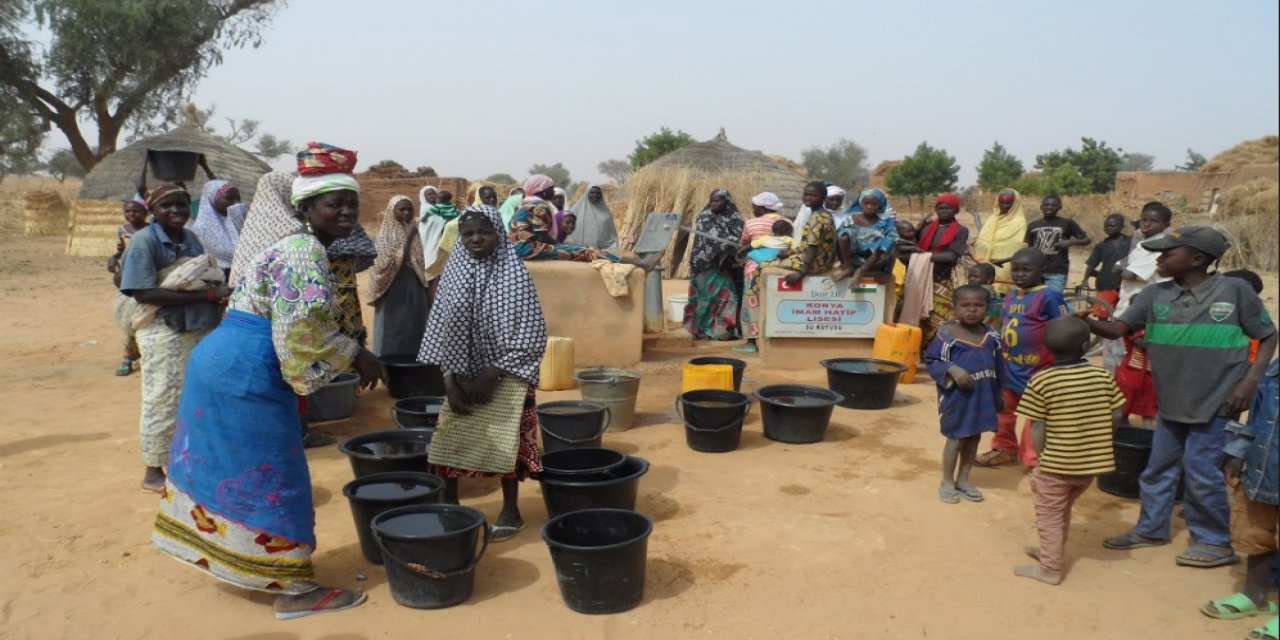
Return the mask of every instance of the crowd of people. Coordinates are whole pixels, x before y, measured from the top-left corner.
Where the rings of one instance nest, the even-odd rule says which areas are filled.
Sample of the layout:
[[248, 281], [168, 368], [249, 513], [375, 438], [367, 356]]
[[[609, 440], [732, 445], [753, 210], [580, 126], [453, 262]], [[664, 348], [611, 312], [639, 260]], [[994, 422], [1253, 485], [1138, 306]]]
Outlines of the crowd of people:
[[[314, 517], [304, 448], [332, 441], [307, 429], [305, 398], [343, 371], [354, 371], [367, 389], [381, 378], [378, 355], [411, 354], [444, 372], [447, 399], [430, 455], [431, 470], [446, 479], [446, 498], [456, 502], [459, 477], [499, 478], [504, 500], [492, 538], [506, 540], [525, 527], [517, 502], [519, 481], [541, 472], [534, 393], [548, 332], [525, 260], [609, 261], [651, 269], [657, 261], [623, 252], [602, 187], [593, 184], [571, 208], [549, 177], [534, 174], [501, 203], [494, 188], [475, 184], [458, 207], [452, 193], [431, 186], [387, 201], [376, 240], [360, 226], [355, 152], [313, 142], [298, 157], [298, 175], [274, 171], [260, 178], [251, 204], [243, 204], [235, 184], [215, 179], [206, 182], [192, 223], [192, 197], [181, 183], [155, 184], [124, 203], [117, 254], [107, 263], [120, 290], [115, 313], [127, 338], [119, 375], [128, 375], [142, 358], [142, 487], [162, 494], [153, 540], [164, 552], [237, 586], [276, 594], [275, 615], [287, 618], [354, 607], [366, 599], [360, 591], [319, 586], [313, 573]], [[1266, 572], [1275, 556], [1277, 335], [1248, 272], [1217, 273], [1213, 267], [1228, 249], [1224, 236], [1204, 226], [1171, 230], [1172, 212], [1158, 201], [1144, 205], [1131, 236], [1124, 214], [1109, 216], [1085, 269], [1106, 308], [1072, 312], [1064, 297], [1072, 247], [1092, 244], [1088, 232], [1061, 214], [1062, 200], [1053, 194], [1041, 200], [1041, 219], [1027, 222], [1020, 193], [1006, 188], [975, 235], [957, 219], [962, 200], [954, 193], [938, 196], [933, 213], [916, 224], [897, 214], [884, 191], [866, 188], [845, 208], [845, 189], [818, 180], [805, 185], [802, 208], [791, 216], [775, 193], [756, 193], [746, 216], [728, 190], [716, 189], [696, 218], [684, 327], [694, 339], [743, 340], [736, 350], [755, 352], [761, 329], [762, 270], [783, 268], [791, 285], [810, 275], [883, 284], [897, 320], [922, 327], [924, 364], [937, 386], [943, 447], [941, 502], [984, 501], [970, 469], [1020, 464], [1030, 471], [1040, 545], [1027, 550], [1039, 562], [1015, 573], [1054, 585], [1062, 581], [1071, 506], [1098, 475], [1114, 471], [1111, 432], [1137, 414], [1155, 432], [1151, 461], [1141, 477], [1142, 516], [1132, 531], [1106, 539], [1110, 549], [1134, 549], [1168, 543], [1175, 491], [1184, 477], [1185, 517], [1193, 539], [1178, 564], [1210, 568], [1250, 558], [1245, 591], [1204, 605], [1205, 614], [1228, 618], [1274, 611], [1265, 598]], [[366, 295], [376, 314], [371, 337], [363, 324], [355, 275], [370, 271]], [[1102, 368], [1089, 363], [1091, 333], [1102, 337]], [[477, 450], [478, 438], [496, 432], [498, 445]], [[989, 452], [978, 454], [981, 435], [994, 432]]]

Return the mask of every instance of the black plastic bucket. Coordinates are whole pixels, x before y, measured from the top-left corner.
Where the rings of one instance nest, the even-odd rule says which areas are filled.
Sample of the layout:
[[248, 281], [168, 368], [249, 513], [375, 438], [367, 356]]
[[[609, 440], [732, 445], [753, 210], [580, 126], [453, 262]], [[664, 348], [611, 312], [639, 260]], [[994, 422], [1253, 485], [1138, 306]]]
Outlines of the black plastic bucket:
[[676, 406], [684, 424], [687, 445], [693, 450], [713, 453], [733, 451], [739, 446], [743, 423], [751, 408], [750, 396], [734, 391], [706, 389], [683, 392], [678, 398]]
[[651, 464], [643, 458], [628, 456], [623, 464], [610, 473], [592, 474], [584, 476], [568, 477], [543, 474], [539, 478], [543, 498], [549, 518], [575, 511], [602, 508], [633, 510], [636, 502], [640, 478], [648, 472]]
[[424, 430], [394, 429], [366, 433], [354, 436], [340, 443], [339, 450], [349, 458], [355, 477], [360, 478], [371, 474], [398, 471], [426, 472], [428, 465], [428, 455], [431, 433]]
[[435, 396], [442, 397], [446, 394], [443, 376], [438, 366], [419, 363], [416, 355], [386, 355], [378, 358], [383, 367], [385, 379], [389, 395], [395, 399], [401, 399], [422, 396]]
[[195, 178], [200, 156], [198, 152], [179, 150], [167, 150], [147, 149], [147, 164], [152, 174], [160, 180], [172, 182], [189, 182]]
[[354, 373], [347, 372], [340, 374], [320, 389], [307, 397], [307, 419], [311, 421], [322, 421], [342, 419], [350, 416], [354, 413], [356, 404], [356, 387], [360, 377]]
[[613, 476], [614, 472], [626, 461], [627, 456], [621, 452], [602, 448], [576, 448], [557, 451], [544, 454], [541, 461], [544, 469], [544, 475], [568, 479], [596, 476]]
[[394, 422], [400, 429], [423, 429], [434, 433], [445, 398], [436, 396], [419, 396], [400, 399], [396, 401], [391, 409], [391, 414]]
[[373, 563], [382, 564], [382, 558], [376, 542], [370, 532], [370, 525], [373, 518], [387, 510], [410, 505], [441, 503], [445, 482], [440, 476], [422, 472], [391, 472], [368, 475], [349, 482], [343, 488], [343, 494], [348, 498], [364, 558]]
[[648, 537], [653, 531], [653, 522], [644, 515], [633, 511], [613, 509], [589, 509], [564, 514], [551, 519], [542, 527], [542, 537], [548, 546], [563, 599], [570, 609], [585, 614], [602, 614], [623, 612], [638, 606], [643, 599]]
[[[391, 593], [397, 603], [413, 608], [436, 609], [460, 604], [471, 596], [474, 585], [474, 569], [484, 555], [490, 540], [490, 530], [482, 513], [473, 508], [444, 504], [428, 504], [402, 507], [383, 512], [373, 519], [371, 529], [385, 563]], [[481, 548], [476, 550], [477, 539], [482, 539]]]
[[862, 358], [838, 358], [819, 361], [821, 365], [827, 369], [828, 388], [845, 397], [840, 406], [848, 408], [870, 410], [889, 408], [892, 404], [897, 386], [902, 373], [908, 369], [901, 363], [885, 360]]
[[[1121, 427], [1114, 432], [1113, 440], [1116, 471], [1098, 477], [1098, 488], [1110, 494], [1127, 498], [1140, 498], [1140, 477], [1147, 465], [1153, 446], [1154, 430], [1135, 427]], [[1185, 482], [1180, 478], [1175, 495], [1175, 501], [1182, 501]]]
[[771, 440], [795, 444], [803, 444], [821, 441], [825, 436], [834, 407], [844, 400], [841, 394], [827, 389], [805, 385], [781, 384], [756, 388], [755, 395], [760, 401], [764, 435]]
[[739, 359], [720, 357], [697, 357], [689, 360], [689, 364], [698, 365], [729, 365], [733, 367], [733, 382], [735, 391], [740, 391], [744, 371], [747, 366], [747, 362]]
[[603, 435], [611, 419], [611, 412], [607, 406], [598, 403], [583, 401], [555, 401], [537, 405], [544, 453], [550, 453], [566, 449], [583, 448], [600, 448]]

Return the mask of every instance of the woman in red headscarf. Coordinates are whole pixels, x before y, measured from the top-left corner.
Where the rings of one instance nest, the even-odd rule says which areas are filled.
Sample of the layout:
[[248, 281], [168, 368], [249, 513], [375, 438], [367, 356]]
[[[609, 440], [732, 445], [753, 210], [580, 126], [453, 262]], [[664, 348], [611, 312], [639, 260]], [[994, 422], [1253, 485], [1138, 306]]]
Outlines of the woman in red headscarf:
[[969, 232], [956, 218], [961, 206], [959, 197], [953, 193], [944, 193], [938, 197], [935, 206], [935, 217], [926, 220], [919, 229], [917, 235], [917, 250], [930, 254], [933, 276], [933, 296], [927, 319], [922, 324], [923, 340], [927, 344], [942, 324], [950, 320], [952, 315], [953, 270], [960, 258], [967, 253]]

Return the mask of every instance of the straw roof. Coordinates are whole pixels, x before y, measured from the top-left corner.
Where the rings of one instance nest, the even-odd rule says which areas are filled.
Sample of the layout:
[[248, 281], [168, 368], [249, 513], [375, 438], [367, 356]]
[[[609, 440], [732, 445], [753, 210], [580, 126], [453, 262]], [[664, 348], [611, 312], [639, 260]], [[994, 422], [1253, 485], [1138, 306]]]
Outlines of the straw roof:
[[1219, 154], [1207, 162], [1201, 169], [1201, 173], [1233, 172], [1247, 165], [1273, 165], [1280, 161], [1280, 136], [1270, 135], [1259, 139], [1245, 141]]
[[[710, 192], [717, 188], [726, 188], [732, 193], [743, 215], [750, 215], [750, 197], [765, 190], [777, 194], [791, 212], [800, 208], [806, 176], [791, 166], [757, 151], [743, 149], [730, 143], [722, 128], [716, 138], [687, 146], [663, 156], [630, 176], [625, 183], [627, 220], [620, 228], [620, 237], [638, 236], [648, 214], [652, 212], [676, 212], [682, 214], [682, 225], [692, 225], [697, 215], [707, 203]], [[677, 232], [669, 245], [663, 259], [668, 277], [688, 278], [688, 263], [692, 246], [687, 233]]]
[[[166, 133], [139, 140], [111, 154], [98, 163], [85, 177], [79, 197], [87, 200], [118, 201], [131, 197], [134, 193], [148, 149], [193, 151], [205, 154], [211, 169], [218, 178], [230, 180], [237, 185], [245, 202], [250, 201], [259, 178], [272, 168], [255, 155], [202, 130], [189, 118], [184, 124]], [[206, 181], [203, 170], [197, 169], [197, 178], [186, 185], [195, 199]], [[148, 185], [158, 181], [153, 175], [148, 175]]]

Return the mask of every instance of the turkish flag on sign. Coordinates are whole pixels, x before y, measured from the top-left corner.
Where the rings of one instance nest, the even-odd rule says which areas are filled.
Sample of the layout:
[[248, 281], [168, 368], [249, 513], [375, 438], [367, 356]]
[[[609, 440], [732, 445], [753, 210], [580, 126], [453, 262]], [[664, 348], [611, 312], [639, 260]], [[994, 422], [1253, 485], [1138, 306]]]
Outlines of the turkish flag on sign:
[[792, 291], [796, 292], [803, 291], [803, 279], [793, 285], [788, 284], [785, 278], [780, 278], [778, 281], [778, 291]]

